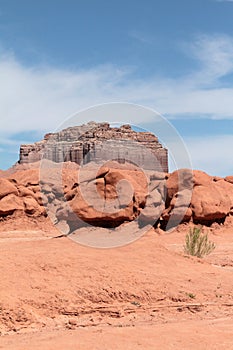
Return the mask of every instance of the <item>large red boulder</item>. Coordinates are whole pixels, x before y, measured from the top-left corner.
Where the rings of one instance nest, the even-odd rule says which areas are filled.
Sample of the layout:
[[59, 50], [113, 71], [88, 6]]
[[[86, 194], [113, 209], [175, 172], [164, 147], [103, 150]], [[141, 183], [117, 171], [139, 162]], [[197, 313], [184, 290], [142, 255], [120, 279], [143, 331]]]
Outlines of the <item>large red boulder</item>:
[[[195, 221], [206, 222], [212, 222], [217, 221], [220, 219], [225, 219], [230, 212], [233, 205], [233, 184], [224, 180], [224, 179], [208, 176], [207, 174], [198, 172], [199, 177], [199, 181], [197, 182], [194, 181], [194, 186], [191, 203], [191, 207], [193, 214], [193, 218]], [[197, 172], [198, 171], [194, 171], [194, 179]]]
[[47, 215], [46, 210], [54, 223], [58, 225], [60, 221], [66, 221], [73, 227], [87, 223], [94, 225], [106, 227], [115, 227], [127, 221], [139, 220], [139, 224], [150, 224], [163, 223], [167, 228], [185, 221], [193, 221], [197, 223], [203, 223], [222, 222], [233, 213], [233, 176], [229, 176], [224, 179], [220, 177], [214, 177], [198, 170], [181, 169], [169, 174], [152, 171], [143, 171], [131, 164], [120, 164], [113, 161], [102, 166], [93, 163], [82, 168], [71, 164], [58, 165], [50, 162], [40, 169], [38, 165], [33, 168], [17, 166], [9, 172], [4, 172], [0, 178], [0, 216], [10, 215], [17, 211], [25, 215], [37, 217]]
[[33, 214], [37, 216], [39, 216], [45, 213], [45, 209], [44, 207], [39, 205], [39, 203], [34, 199], [36, 198], [30, 197], [25, 197], [23, 200], [24, 205], [24, 209], [27, 214]]
[[147, 184], [147, 180], [143, 172], [139, 170], [109, 169], [100, 170], [94, 177], [95, 171], [91, 176], [91, 170], [88, 169], [85, 177], [85, 170], [82, 171], [81, 181], [82, 181], [76, 189], [67, 193], [65, 198], [72, 198], [69, 204], [72, 211], [76, 214], [78, 219], [82, 220], [87, 223], [99, 226], [115, 227], [126, 221], [131, 221], [139, 216], [141, 208], [145, 206], [147, 193], [148, 193]]
[[192, 170], [188, 169], [180, 169], [170, 174], [166, 182], [167, 192], [167, 196], [169, 200], [171, 200], [175, 194], [184, 190], [192, 190], [193, 186], [193, 174]]
[[206, 222], [211, 221], [213, 222], [226, 217], [230, 211], [231, 207], [231, 201], [229, 197], [227, 192], [222, 190], [218, 183], [212, 183], [207, 186], [195, 186], [193, 191], [191, 203], [191, 207], [193, 214], [193, 219], [196, 221]]
[[180, 222], [193, 220], [194, 222], [205, 223], [210, 223], [215, 221], [224, 220], [231, 212], [233, 208], [233, 188], [232, 177], [223, 178], [210, 176], [204, 172], [197, 170], [191, 171], [186, 169], [182, 169], [171, 173], [166, 183], [168, 195], [167, 198], [167, 206], [162, 215], [164, 220], [168, 221], [179, 216]]
[[19, 197], [12, 193], [4, 197], [0, 200], [0, 216], [5, 216], [13, 214], [16, 210], [24, 212], [24, 205], [22, 200], [23, 199]]
[[16, 186], [11, 182], [7, 179], [3, 178], [0, 178], [0, 199], [6, 196], [7, 195], [11, 194], [18, 195], [18, 191]]

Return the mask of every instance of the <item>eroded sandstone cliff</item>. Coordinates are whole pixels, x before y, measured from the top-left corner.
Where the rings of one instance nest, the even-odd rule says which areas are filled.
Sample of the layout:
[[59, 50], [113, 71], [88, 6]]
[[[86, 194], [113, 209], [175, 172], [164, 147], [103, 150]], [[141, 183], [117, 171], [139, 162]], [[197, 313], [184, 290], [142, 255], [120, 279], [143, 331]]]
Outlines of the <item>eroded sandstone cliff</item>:
[[142, 168], [168, 172], [168, 157], [167, 150], [160, 143], [155, 135], [149, 132], [139, 132], [135, 131], [128, 125], [123, 125], [120, 127], [112, 127], [107, 123], [98, 123], [92, 122], [80, 126], [70, 127], [59, 132], [55, 133], [46, 134], [42, 141], [26, 145], [21, 145], [20, 150], [20, 155], [19, 164], [36, 162], [44, 158], [58, 163], [70, 161], [79, 164], [83, 163], [85, 164], [91, 161], [97, 162], [102, 160], [107, 161], [112, 160], [116, 160], [123, 163], [126, 161], [133, 163]]

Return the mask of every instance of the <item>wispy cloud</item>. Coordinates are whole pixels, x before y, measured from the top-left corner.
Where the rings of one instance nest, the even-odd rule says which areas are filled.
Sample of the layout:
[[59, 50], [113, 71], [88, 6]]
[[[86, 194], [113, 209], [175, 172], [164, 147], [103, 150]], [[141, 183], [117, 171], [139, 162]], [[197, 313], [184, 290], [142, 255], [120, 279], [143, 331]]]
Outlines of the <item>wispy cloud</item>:
[[201, 66], [200, 70], [196, 75], [195, 81], [197, 77], [205, 84], [210, 84], [214, 83], [218, 79], [227, 75], [228, 74], [233, 72], [233, 38], [223, 35], [215, 35], [211, 36], [205, 35], [200, 35], [197, 39], [193, 44], [189, 45], [188, 50], [193, 56], [196, 59], [200, 62]]
[[217, 2], [233, 2], [233, 0], [214, 0]]
[[[34, 130], [49, 131], [54, 130], [68, 116], [79, 110], [95, 104], [119, 101], [138, 103], [155, 109], [171, 118], [186, 118], [190, 116], [216, 118], [233, 118], [233, 107], [232, 103], [233, 87], [229, 80], [227, 84], [221, 79], [233, 73], [233, 38], [223, 35], [216, 35], [212, 36], [202, 35], [194, 40], [192, 44], [185, 48], [187, 53], [199, 64], [199, 68], [188, 75], [182, 76], [178, 79], [170, 79], [162, 76], [143, 79], [136, 79], [131, 68], [119, 67], [109, 65], [99, 66], [94, 69], [78, 70], [63, 69], [47, 66], [26, 67], [12, 54], [2, 52], [0, 59], [0, 74], [1, 78], [0, 93], [0, 102], [1, 124], [0, 132], [5, 144], [12, 144], [12, 134]], [[202, 162], [199, 155], [203, 155], [203, 149], [209, 149], [212, 141], [214, 146], [218, 141], [210, 139], [189, 142], [188, 146], [196, 164], [195, 159], [199, 162], [199, 166], [204, 168], [205, 157]], [[218, 156], [229, 154], [228, 149], [232, 150], [232, 138], [227, 137], [228, 143], [224, 142], [225, 137], [219, 141], [224, 149]], [[12, 145], [13, 150], [19, 147]], [[207, 170], [211, 171], [211, 164]], [[147, 123], [151, 120], [142, 120]], [[229, 158], [225, 158], [226, 164]], [[211, 158], [213, 165], [215, 160]], [[135, 124], [141, 120], [137, 119]]]
[[192, 160], [192, 164], [194, 169], [200, 169], [212, 175], [226, 176], [233, 174], [233, 162], [231, 162], [232, 157], [233, 139], [232, 135], [213, 135], [215, 136], [203, 137], [199, 136], [187, 138], [185, 140], [188, 149]]
[[27, 67], [22, 64], [11, 54], [3, 53], [0, 58], [0, 73], [1, 79], [0, 94], [1, 134], [11, 134], [27, 130], [52, 130], [69, 115], [79, 110], [95, 104], [118, 101], [124, 101], [142, 104], [155, 109], [168, 116], [174, 118], [188, 117], [189, 115], [206, 116], [213, 118], [233, 118], [232, 98], [233, 94], [233, 84], [225, 84], [220, 80], [233, 72], [233, 38], [216, 34], [215, 36], [200, 36], [190, 45], [188, 51], [199, 64], [199, 69], [186, 76], [182, 76], [178, 79], [170, 79], [166, 77], [154, 77], [143, 79], [135, 78], [131, 69], [123, 67], [117, 67], [110, 65], [100, 66], [93, 69], [80, 70], [76, 71], [44, 66]]
[[153, 44], [154, 42], [154, 38], [150, 35], [147, 33], [145, 33], [141, 31], [135, 30], [131, 30], [128, 35], [130, 35], [128, 36], [143, 44]]

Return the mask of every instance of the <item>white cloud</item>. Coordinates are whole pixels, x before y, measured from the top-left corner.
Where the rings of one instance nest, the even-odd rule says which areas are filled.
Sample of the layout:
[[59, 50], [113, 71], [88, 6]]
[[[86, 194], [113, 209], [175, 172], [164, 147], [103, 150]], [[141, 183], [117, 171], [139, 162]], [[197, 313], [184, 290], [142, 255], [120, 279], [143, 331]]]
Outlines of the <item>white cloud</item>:
[[217, 175], [225, 177], [225, 176], [233, 174], [233, 163], [232, 159], [233, 139], [232, 135], [213, 135], [215, 136], [198, 137], [198, 136], [185, 139], [186, 145], [191, 157], [192, 161], [193, 169], [198, 169], [206, 172], [212, 175]]
[[95, 70], [91, 70], [75, 72], [49, 67], [41, 67], [27, 68], [22, 65], [15, 59], [11, 57], [7, 57], [0, 61], [0, 74], [1, 78], [0, 97], [1, 125], [1, 132], [13, 133], [28, 130], [36, 130], [54, 129], [65, 117], [81, 108], [88, 107], [93, 104], [107, 101], [109, 93], [122, 77], [123, 73], [119, 70], [111, 67], [101, 67]]
[[[155, 109], [172, 118], [187, 118], [191, 115], [197, 117], [206, 116], [210, 118], [233, 118], [233, 84], [224, 84], [221, 78], [233, 73], [233, 38], [222, 35], [207, 36], [202, 34], [186, 49], [199, 64], [199, 69], [186, 76], [175, 79], [170, 79], [163, 77], [153, 77], [144, 79], [136, 79], [130, 67], [116, 67], [111, 65], [99, 66], [94, 69], [74, 70], [41, 66], [27, 67], [20, 63], [16, 57], [5, 53], [0, 55], [0, 102], [1, 124], [0, 134], [6, 139], [16, 133], [33, 130], [52, 131], [70, 115], [78, 111], [96, 104], [123, 101], [141, 104]], [[214, 141], [209, 139], [213, 144], [215, 150], [206, 158], [202, 149], [207, 149], [211, 144], [206, 144], [207, 140], [196, 139], [189, 142], [189, 150], [193, 159], [194, 165], [212, 172], [212, 168], [217, 164], [213, 154], [218, 154], [221, 165], [227, 170], [227, 163], [229, 151], [233, 145], [230, 136]], [[146, 118], [142, 120], [142, 116], [138, 116], [134, 122], [149, 122], [151, 117], [149, 112]], [[214, 146], [221, 142], [221, 146]]]
[[206, 85], [211, 84], [218, 79], [232, 72], [233, 70], [233, 38], [225, 35], [215, 35], [211, 36], [205, 35], [200, 35], [197, 39], [189, 48], [189, 50], [193, 57], [199, 60], [202, 66], [199, 72], [195, 75], [200, 81], [202, 83]]
[[142, 80], [134, 78], [130, 68], [120, 68], [109, 65], [96, 67], [96, 69], [90, 69], [75, 71], [50, 67], [26, 67], [17, 60], [14, 56], [5, 54], [0, 57], [0, 74], [1, 78], [0, 95], [1, 133], [8, 134], [28, 130], [52, 130], [69, 115], [79, 110], [95, 104], [118, 101], [124, 101], [142, 104], [154, 108], [160, 112], [174, 117], [182, 115], [186, 117], [192, 114], [209, 116], [211, 118], [233, 118], [233, 107], [232, 102], [233, 86], [224, 86], [221, 82], [221, 77], [233, 72], [233, 39], [226, 36], [200, 36], [191, 46], [191, 51], [194, 59], [198, 60], [201, 68], [196, 72], [176, 80], [159, 77], [153, 77]]
[[128, 35], [132, 38], [140, 43], [145, 44], [150, 44], [150, 45], [154, 43], [154, 41], [155, 41], [153, 37], [147, 33], [145, 33], [141, 31], [131, 30], [133, 31], [130, 31]]

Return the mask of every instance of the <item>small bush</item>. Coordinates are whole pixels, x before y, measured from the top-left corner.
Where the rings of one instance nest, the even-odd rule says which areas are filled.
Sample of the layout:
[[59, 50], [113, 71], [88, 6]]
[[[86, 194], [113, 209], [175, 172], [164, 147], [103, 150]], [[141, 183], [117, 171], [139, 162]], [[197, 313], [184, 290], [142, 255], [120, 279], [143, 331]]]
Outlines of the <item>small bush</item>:
[[195, 294], [191, 293], [187, 293], [187, 296], [192, 299], [195, 299], [196, 295], [195, 297]]
[[209, 241], [208, 235], [202, 232], [202, 227], [194, 227], [192, 230], [190, 227], [190, 230], [185, 239], [184, 252], [189, 255], [196, 256], [200, 258], [211, 253], [215, 248], [215, 244], [214, 243]]

